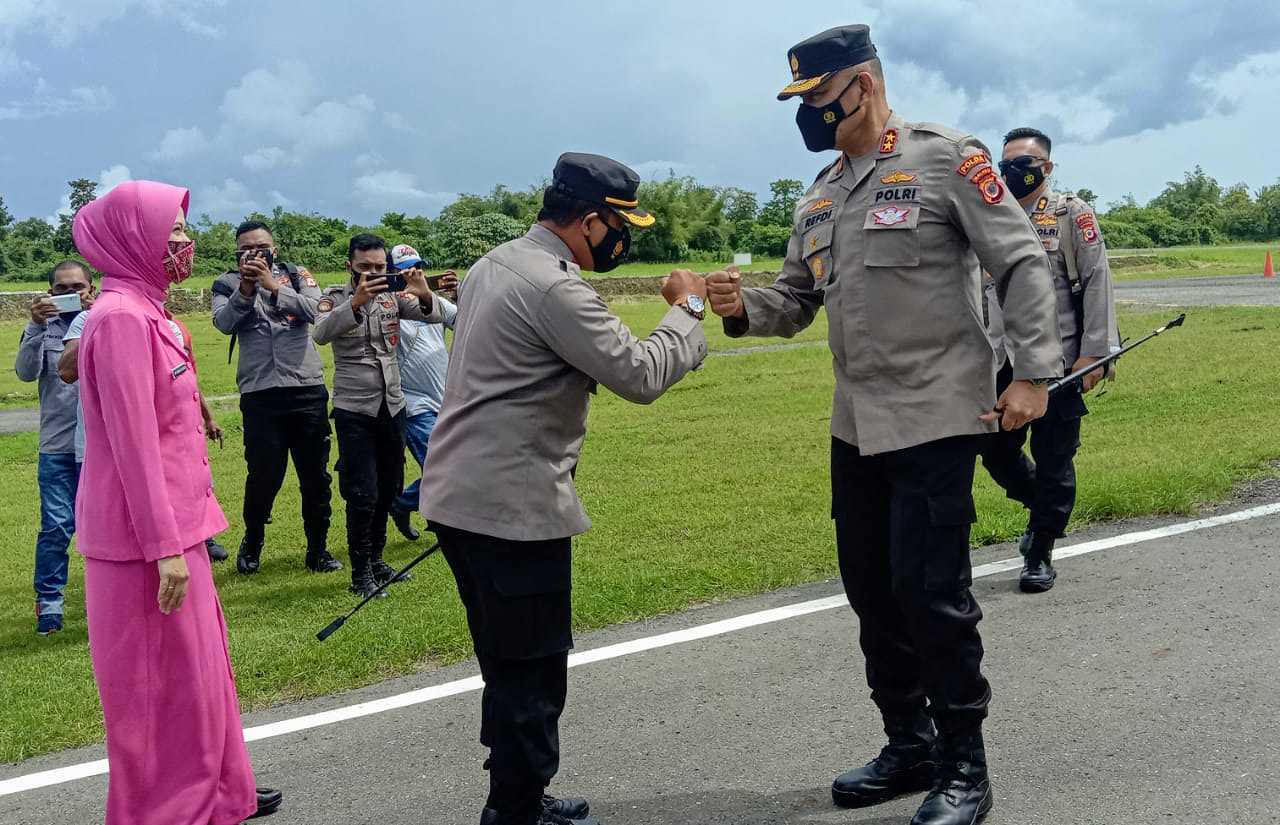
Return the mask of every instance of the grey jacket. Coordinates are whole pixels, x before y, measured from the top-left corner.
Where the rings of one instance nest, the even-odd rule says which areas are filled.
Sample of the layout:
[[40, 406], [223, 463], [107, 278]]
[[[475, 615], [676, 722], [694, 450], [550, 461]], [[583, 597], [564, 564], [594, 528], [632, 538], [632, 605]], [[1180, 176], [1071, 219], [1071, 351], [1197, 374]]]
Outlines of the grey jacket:
[[39, 452], [45, 454], [74, 454], [79, 402], [79, 383], [65, 384], [58, 376], [57, 365], [65, 346], [62, 340], [69, 326], [61, 317], [55, 317], [42, 326], [31, 321], [22, 334], [15, 364], [15, 371], [19, 379], [25, 382], [37, 381], [40, 401], [40, 423]]
[[439, 324], [444, 318], [441, 303], [433, 296], [429, 309], [414, 298], [384, 293], [357, 310], [352, 305], [355, 288], [349, 283], [326, 289], [318, 304], [319, 318], [314, 327], [313, 336], [317, 344], [332, 344], [334, 353], [333, 408], [376, 417], [385, 401], [391, 415], [397, 415], [405, 406], [397, 357], [400, 318]]
[[306, 269], [298, 268], [299, 290], [295, 290], [286, 268], [278, 264], [272, 269], [280, 289], [273, 295], [259, 288], [250, 299], [239, 290], [240, 276], [238, 272], [228, 272], [218, 278], [213, 287], [212, 309], [214, 326], [226, 335], [236, 335], [239, 347], [237, 382], [241, 394], [280, 387], [324, 385], [323, 363], [311, 335], [311, 326], [317, 319], [321, 290]]
[[791, 337], [810, 324], [819, 308], [826, 305], [836, 382], [831, 425], [833, 436], [875, 455], [952, 436], [993, 432], [997, 425], [978, 420], [995, 403], [995, 363], [983, 318], [981, 268], [989, 270], [1007, 312], [1005, 339], [1015, 358], [1017, 380], [1061, 376], [1063, 355], [1054, 329], [1054, 299], [1047, 258], [1021, 207], [1003, 188], [984, 146], [973, 137], [935, 124], [908, 123], [893, 115], [876, 150], [860, 158], [841, 158], [821, 175], [795, 209], [793, 233], [781, 275], [772, 287], [742, 291], [747, 320], [725, 319], [725, 333]]
[[421, 488], [422, 515], [432, 522], [517, 542], [561, 538], [585, 532], [591, 525], [577, 494], [573, 478], [586, 432], [589, 399], [599, 383], [633, 403], [651, 403], [702, 361], [708, 348], [701, 324], [682, 309], [672, 308], [648, 339], [636, 339], [581, 276], [567, 246], [551, 231], [537, 224], [525, 236], [497, 247], [474, 265], [463, 282], [442, 411], [432, 437]]

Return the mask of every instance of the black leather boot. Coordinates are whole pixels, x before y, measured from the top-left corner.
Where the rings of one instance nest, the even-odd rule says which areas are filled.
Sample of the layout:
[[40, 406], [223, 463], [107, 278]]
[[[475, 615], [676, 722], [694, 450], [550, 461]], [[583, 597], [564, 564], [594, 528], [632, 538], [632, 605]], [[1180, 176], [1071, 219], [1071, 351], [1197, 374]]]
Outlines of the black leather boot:
[[392, 521], [403, 536], [410, 541], [416, 541], [420, 539], [421, 535], [417, 528], [412, 524], [410, 511], [393, 508], [389, 514]]
[[258, 806], [257, 811], [248, 818], [253, 819], [271, 815], [277, 811], [281, 805], [283, 800], [283, 795], [280, 791], [269, 788], [257, 788], [257, 794]]
[[923, 714], [913, 717], [885, 719], [885, 729], [890, 741], [878, 756], [863, 767], [848, 771], [837, 778], [832, 785], [833, 800], [837, 806], [852, 808], [865, 807], [882, 803], [901, 795], [925, 790], [931, 787], [936, 767], [934, 751], [935, 735], [932, 721]]
[[544, 814], [554, 814], [569, 820], [582, 820], [590, 814], [590, 805], [586, 799], [578, 798], [566, 798], [560, 799], [544, 794], [542, 798], [542, 807]]
[[242, 540], [238, 552], [236, 562], [237, 571], [242, 574], [249, 575], [257, 573], [260, 567], [260, 558], [265, 542], [265, 537], [262, 531], [248, 531]]
[[[368, 556], [352, 550], [351, 555], [352, 583], [349, 589], [353, 593], [362, 598], [368, 597], [378, 591], [380, 584], [373, 575], [371, 562]], [[388, 594], [383, 590], [374, 598], [386, 598]]]
[[1024, 566], [1020, 575], [1019, 586], [1023, 593], [1041, 593], [1050, 590], [1056, 581], [1056, 572], [1052, 565], [1052, 553], [1056, 539], [1054, 535], [1027, 530], [1020, 544], [1020, 550], [1024, 558]]
[[984, 745], [981, 732], [960, 735], [948, 734], [942, 737], [938, 773], [932, 789], [912, 820], [910, 825], [974, 825], [982, 820], [993, 807], [993, 795], [988, 777]]
[[303, 523], [307, 541], [307, 549], [305, 557], [305, 565], [308, 570], [319, 573], [327, 573], [340, 571], [344, 568], [341, 563], [330, 554], [327, 549], [327, 542], [329, 525], [327, 521]]

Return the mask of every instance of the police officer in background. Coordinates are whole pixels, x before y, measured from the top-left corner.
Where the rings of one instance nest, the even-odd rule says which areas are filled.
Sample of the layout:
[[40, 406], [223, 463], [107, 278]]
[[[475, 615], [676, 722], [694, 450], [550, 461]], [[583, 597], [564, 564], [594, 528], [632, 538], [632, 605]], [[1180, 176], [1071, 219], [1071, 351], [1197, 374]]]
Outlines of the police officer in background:
[[338, 441], [339, 491], [346, 502], [348, 548], [352, 570], [352, 592], [366, 597], [395, 577], [395, 571], [383, 561], [389, 512], [404, 483], [404, 398], [397, 359], [400, 318], [436, 324], [444, 321], [443, 308], [429, 289], [422, 269], [409, 269], [404, 275], [404, 291], [389, 292], [387, 245], [381, 237], [363, 232], [350, 239], [347, 266], [351, 274], [350, 282], [327, 289], [318, 303], [319, 318], [313, 332], [316, 343], [334, 345], [334, 418]]
[[591, 524], [575, 491], [574, 476], [585, 436], [589, 400], [599, 384], [635, 403], [651, 403], [703, 360], [708, 347], [701, 324], [706, 284], [689, 271], [674, 271], [663, 284], [663, 295], [672, 307], [648, 339], [637, 340], [579, 273], [612, 271], [631, 247], [630, 228], [651, 226], [655, 219], [638, 207], [636, 172], [616, 161], [597, 155], [567, 153], [558, 160], [537, 222], [524, 237], [499, 246], [474, 265], [460, 288], [454, 342], [442, 406], [421, 485], [421, 511], [438, 536], [458, 586], [484, 681], [480, 741], [489, 748], [490, 790], [481, 825], [592, 822], [586, 800], [557, 800], [543, 794], [559, 765], [558, 721], [564, 707], [571, 632], [571, 537], [585, 532]]
[[311, 335], [311, 325], [317, 320], [321, 291], [307, 269], [277, 260], [274, 240], [267, 224], [249, 220], [236, 229], [238, 270], [225, 273], [214, 282], [212, 305], [214, 327], [231, 337], [230, 349], [241, 346], [237, 372], [247, 468], [243, 509], [245, 532], [237, 557], [237, 570], [244, 575], [257, 573], [265, 540], [265, 529], [292, 455], [300, 489], [303, 521], [307, 545], [305, 563], [309, 570], [325, 573], [341, 570], [341, 565], [326, 549], [331, 516], [330, 429], [323, 365]]
[[[835, 780], [832, 797], [840, 806], [869, 806], [910, 791], [932, 788], [912, 822], [916, 825], [972, 825], [991, 808], [992, 798], [981, 731], [991, 693], [980, 668], [983, 650], [977, 626], [982, 614], [970, 590], [969, 531], [975, 516], [971, 487], [980, 444], [998, 425], [1011, 430], [1045, 413], [1048, 380], [1061, 374], [1061, 350], [1052, 328], [1053, 298], [1046, 257], [1021, 210], [1005, 190], [983, 145], [971, 136], [935, 124], [907, 122], [888, 107], [883, 70], [865, 25], [830, 29], [795, 46], [788, 54], [793, 80], [778, 98], [803, 97], [795, 119], [810, 151], [841, 150], [799, 202], [782, 274], [771, 288], [743, 289], [735, 270], [708, 275], [710, 301], [729, 335], [794, 336], [826, 305], [836, 381], [832, 418], [832, 504], [840, 568], [847, 595], [858, 616], [867, 678], [890, 741], [877, 758]], [[993, 357], [981, 315], [981, 267], [991, 272], [1007, 312], [1006, 340], [1014, 361], [1014, 381], [996, 400]]]
[[[1056, 330], [1060, 336], [1066, 371], [1083, 370], [1119, 347], [1112, 280], [1101, 231], [1092, 207], [1074, 194], [1054, 191], [1049, 180], [1053, 171], [1050, 137], [1033, 128], [1018, 128], [1006, 134], [1000, 170], [1010, 192], [1027, 213], [1049, 257], [1057, 303]], [[1051, 557], [1056, 539], [1063, 537], [1076, 499], [1076, 478], [1073, 460], [1080, 443], [1081, 419], [1088, 412], [1081, 393], [1088, 393], [1104, 375], [1101, 368], [1077, 384], [1062, 389], [1051, 398], [1046, 415], [1028, 426], [993, 435], [982, 449], [983, 465], [1009, 496], [1029, 509], [1029, 524], [1019, 546], [1025, 562], [1020, 577], [1020, 590], [1031, 593], [1048, 591], [1057, 580]], [[991, 307], [991, 334], [999, 357], [1003, 356], [1003, 324], [998, 307]], [[1004, 362], [997, 377], [997, 389], [1003, 389], [1011, 380], [1016, 365]], [[1030, 432], [1031, 460], [1022, 452]]]

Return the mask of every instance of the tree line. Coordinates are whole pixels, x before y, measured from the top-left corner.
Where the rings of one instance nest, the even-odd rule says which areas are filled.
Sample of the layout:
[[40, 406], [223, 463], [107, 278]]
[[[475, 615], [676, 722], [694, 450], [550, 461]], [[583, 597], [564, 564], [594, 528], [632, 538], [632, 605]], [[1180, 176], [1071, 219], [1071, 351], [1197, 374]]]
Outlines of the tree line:
[[[435, 219], [388, 211], [375, 226], [359, 226], [342, 219], [276, 208], [271, 214], [256, 213], [244, 217], [265, 221], [272, 227], [281, 256], [318, 272], [343, 270], [349, 237], [360, 231], [373, 231], [393, 243], [410, 243], [437, 267], [465, 268], [493, 247], [523, 234], [536, 219], [544, 184], [517, 191], [498, 184], [489, 194], [463, 194]], [[691, 177], [671, 175], [667, 179], [642, 183], [639, 201], [658, 218], [654, 228], [636, 234], [630, 260], [650, 262], [724, 261], [737, 251], [764, 257], [781, 257], [786, 250], [794, 207], [807, 186], [792, 178], [774, 181], [763, 205], [756, 193], [738, 188], [706, 186]], [[1142, 248], [1280, 239], [1280, 182], [1252, 191], [1243, 183], [1225, 188], [1198, 166], [1142, 206], [1131, 196], [1099, 210], [1100, 225], [1110, 248]], [[0, 197], [0, 280], [35, 281], [44, 279], [56, 261], [77, 257], [70, 231], [73, 214], [96, 196], [94, 181], [87, 179], [70, 180], [70, 213], [61, 214], [56, 225], [36, 216], [16, 221]], [[191, 221], [191, 233], [197, 240], [197, 274], [218, 274], [234, 262], [234, 224], [201, 216]], [[1094, 205], [1097, 196], [1083, 188], [1079, 196]]]

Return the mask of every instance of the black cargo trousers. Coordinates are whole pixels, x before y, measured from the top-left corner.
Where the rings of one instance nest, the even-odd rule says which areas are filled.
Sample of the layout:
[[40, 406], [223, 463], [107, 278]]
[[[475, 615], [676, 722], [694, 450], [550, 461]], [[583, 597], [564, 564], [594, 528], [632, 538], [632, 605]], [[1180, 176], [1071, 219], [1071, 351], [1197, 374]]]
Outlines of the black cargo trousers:
[[[1006, 493], [1009, 498], [1022, 504], [1030, 513], [1028, 530], [1062, 538], [1075, 506], [1077, 486], [1074, 458], [1079, 448], [1082, 418], [1088, 412], [1078, 383], [1051, 395], [1045, 416], [1023, 427], [993, 434], [984, 441], [980, 453], [985, 468], [992, 478]], [[1012, 381], [1012, 368], [1007, 363], [997, 375], [997, 392], [1002, 393]], [[1030, 458], [1022, 451], [1030, 435]]]
[[832, 438], [832, 496], [839, 565], [846, 594], [858, 617], [868, 685], [888, 727], [913, 720], [928, 712], [944, 737], [976, 732], [986, 715], [991, 691], [980, 670], [983, 648], [977, 626], [983, 615], [971, 592], [970, 531], [976, 515], [971, 491], [978, 452], [985, 435], [947, 438], [883, 454], [863, 455], [857, 447]]
[[535, 824], [540, 813], [543, 791], [558, 771], [560, 750], [558, 724], [567, 698], [567, 658], [573, 643], [571, 628], [571, 538], [538, 541], [513, 541], [470, 532], [431, 522], [456, 581], [485, 685], [482, 696], [480, 742], [489, 749], [490, 794], [486, 806], [501, 813], [503, 822]]

